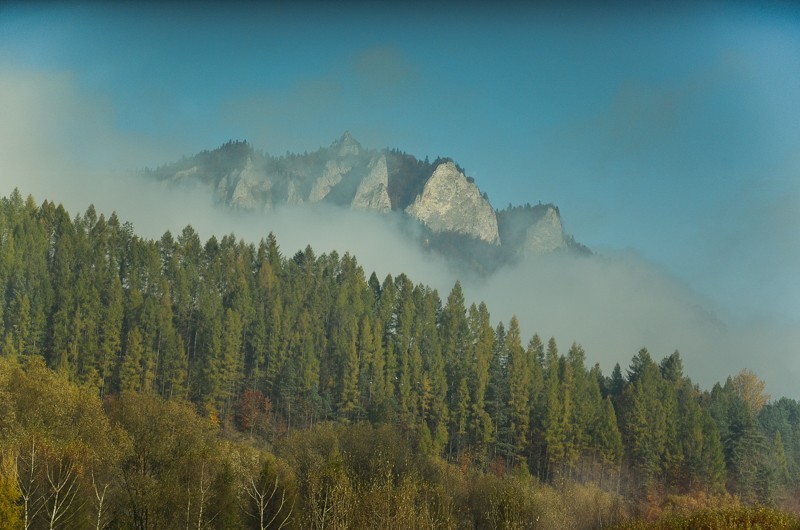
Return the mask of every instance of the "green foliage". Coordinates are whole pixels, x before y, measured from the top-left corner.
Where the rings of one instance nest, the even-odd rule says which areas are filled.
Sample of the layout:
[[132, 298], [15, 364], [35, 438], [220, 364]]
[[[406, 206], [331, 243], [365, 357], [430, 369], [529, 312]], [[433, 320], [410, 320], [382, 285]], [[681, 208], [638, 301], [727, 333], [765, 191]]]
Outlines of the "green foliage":
[[[657, 363], [644, 347], [633, 357], [626, 378], [617, 364], [609, 378], [597, 366], [586, 368], [587, 353], [576, 343], [561, 355], [555, 339], [524, 342], [517, 319], [493, 324], [485, 303], [467, 306], [460, 282], [455, 284], [444, 303], [437, 292], [401, 274], [380, 282], [374, 273], [368, 277], [352, 255], [316, 254], [311, 247], [284, 257], [273, 234], [253, 246], [228, 235], [203, 242], [189, 225], [175, 239], [168, 231], [157, 242], [136, 236], [131, 225], [89, 210], [74, 217], [48, 201], [39, 206], [15, 193], [0, 201], [0, 444], [0, 518], [23, 518], [69, 517], [77, 526], [98, 519], [129, 528], [262, 525], [268, 512], [290, 526], [469, 526], [489, 512], [471, 513], [473, 500], [503, 521], [535, 516], [532, 502], [561, 503], [568, 484], [590, 485], [646, 503], [670, 494], [737, 494], [744, 502], [777, 505], [790, 501], [800, 482], [800, 404], [789, 399], [770, 402], [759, 379], [747, 370], [705, 393], [690, 382], [677, 351]], [[241, 142], [209, 155], [225, 166], [252, 151]], [[54, 488], [75, 486], [75, 501], [68, 508], [55, 502]], [[259, 495], [272, 490], [285, 500], [281, 508], [273, 500], [254, 507]], [[393, 205], [408, 198], [414, 187], [393, 190]], [[395, 152], [393, 164], [414, 162]], [[471, 491], [468, 482], [474, 477], [481, 490]], [[47, 469], [62, 469], [60, 476], [47, 476]]]

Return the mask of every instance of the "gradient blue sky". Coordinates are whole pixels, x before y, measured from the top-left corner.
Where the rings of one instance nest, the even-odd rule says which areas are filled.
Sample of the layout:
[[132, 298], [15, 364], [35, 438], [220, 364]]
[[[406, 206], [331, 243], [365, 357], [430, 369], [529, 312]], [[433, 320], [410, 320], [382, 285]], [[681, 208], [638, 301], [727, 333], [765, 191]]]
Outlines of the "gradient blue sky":
[[[762, 318], [800, 326], [800, 9], [790, 4], [702, 3], [669, 8], [616, 6], [608, 10], [531, 8], [512, 2], [493, 7], [455, 3], [432, 8], [418, 3], [389, 8], [365, 2], [338, 6], [299, 2], [292, 7], [249, 4], [187, 6], [68, 4], [0, 4], [0, 70], [10, 84], [16, 75], [59, 79], [69, 88], [52, 93], [83, 110], [101, 109], [101, 125], [78, 125], [53, 141], [62, 141], [99, 165], [153, 166], [235, 139], [245, 139], [269, 153], [301, 152], [332, 143], [346, 128], [367, 147], [396, 147], [421, 157], [451, 156], [465, 168], [496, 207], [527, 202], [554, 202], [560, 207], [568, 232], [598, 252], [633, 250], [709, 299], [731, 319]], [[97, 133], [107, 131], [147, 146], [134, 158], [98, 148]]]

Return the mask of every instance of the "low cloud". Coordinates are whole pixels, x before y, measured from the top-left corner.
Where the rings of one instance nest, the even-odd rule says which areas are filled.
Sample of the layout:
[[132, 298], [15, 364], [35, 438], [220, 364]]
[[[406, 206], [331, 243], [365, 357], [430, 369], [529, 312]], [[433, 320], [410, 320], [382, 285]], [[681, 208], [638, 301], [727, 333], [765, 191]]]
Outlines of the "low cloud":
[[166, 161], [174, 158], [176, 149], [186, 148], [178, 141], [149, 138], [119, 130], [115, 125], [114, 109], [102, 94], [86, 94], [81, 92], [75, 79], [69, 72], [54, 72], [16, 68], [0, 62], [0, 191], [6, 195], [15, 187], [38, 198], [51, 198], [73, 209], [83, 208], [88, 201], [96, 201], [98, 206], [107, 204], [104, 198], [109, 196], [125, 205], [126, 195], [117, 191], [122, 187], [124, 193], [139, 184], [130, 177], [130, 171], [153, 161]]
[[[406, 273], [414, 282], [430, 284], [445, 299], [457, 276], [442, 260], [424, 251], [398, 228], [399, 218], [331, 208], [281, 208], [265, 213], [232, 213], [214, 206], [210, 191], [202, 187], [178, 190], [139, 177], [134, 170], [145, 165], [156, 165], [187, 153], [179, 142], [165, 144], [119, 131], [114, 125], [114, 110], [101, 99], [82, 95], [68, 73], [22, 72], [0, 67], [0, 194], [7, 195], [15, 188], [38, 199], [62, 202], [74, 215], [94, 203], [99, 212], [117, 211], [122, 220], [130, 220], [141, 235], [156, 238], [168, 229], [175, 233], [190, 223], [203, 238], [233, 233], [251, 243], [274, 231], [284, 255], [290, 256], [310, 244], [317, 254], [334, 250], [354, 254], [368, 275], [375, 270], [381, 280], [388, 274]], [[645, 346], [659, 359], [679, 349], [688, 375], [705, 389], [748, 366], [766, 380], [769, 393], [799, 398], [795, 382], [800, 373], [800, 331], [789, 323], [746, 321], [726, 314], [678, 279], [633, 252], [607, 252], [593, 257], [552, 256], [530, 259], [514, 267], [503, 268], [488, 278], [462, 278], [468, 302], [486, 301], [495, 323], [517, 315], [526, 338], [537, 332], [545, 339], [554, 336], [564, 352], [574, 340], [586, 347], [588, 363], [598, 362], [608, 374], [616, 361], [625, 367], [638, 349]], [[797, 219], [790, 200], [785, 210], [788, 219]]]
[[745, 320], [732, 317], [655, 264], [631, 252], [581, 257], [555, 255], [532, 259], [516, 267], [499, 271], [484, 282], [469, 289], [474, 297], [485, 300], [495, 320], [507, 321], [515, 313], [527, 337], [537, 332], [545, 338], [554, 336], [564, 352], [573, 341], [584, 345], [589, 362], [599, 362], [606, 375], [617, 361], [625, 368], [639, 348], [647, 347], [655, 359], [660, 359], [679, 349], [684, 361], [685, 373], [703, 388], [707, 388], [744, 368], [749, 368], [766, 380], [771, 393], [797, 398], [796, 380], [800, 373], [800, 332], [791, 326], [768, 321]]
[[411, 83], [420, 79], [418, 73], [412, 64], [398, 48], [388, 45], [368, 49], [357, 56], [353, 66], [359, 80], [368, 92], [390, 93], [408, 88]]

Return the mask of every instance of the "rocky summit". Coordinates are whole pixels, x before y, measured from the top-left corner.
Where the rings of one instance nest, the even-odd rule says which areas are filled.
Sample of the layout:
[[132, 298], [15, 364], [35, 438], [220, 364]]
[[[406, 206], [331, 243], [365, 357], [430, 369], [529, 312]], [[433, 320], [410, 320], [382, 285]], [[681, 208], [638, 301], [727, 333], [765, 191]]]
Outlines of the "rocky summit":
[[405, 211], [435, 232], [453, 232], [466, 235], [496, 245], [500, 244], [496, 215], [488, 200], [483, 197], [475, 184], [467, 180], [463, 172], [459, 171], [453, 162], [445, 162], [437, 166], [430, 178], [426, 182], [422, 192]]
[[470, 263], [482, 271], [527, 255], [560, 252], [590, 252], [565, 233], [558, 208], [551, 204], [511, 206], [504, 210], [496, 210], [472, 178], [452, 159], [422, 160], [396, 149], [366, 149], [346, 131], [337, 141], [314, 152], [276, 157], [255, 149], [247, 142], [231, 141], [216, 149], [199, 153], [153, 170], [146, 170], [145, 175], [175, 185], [206, 186], [220, 205], [237, 210], [266, 211], [282, 205], [312, 205], [323, 203], [379, 214], [398, 212], [422, 228], [421, 244], [454, 258]]

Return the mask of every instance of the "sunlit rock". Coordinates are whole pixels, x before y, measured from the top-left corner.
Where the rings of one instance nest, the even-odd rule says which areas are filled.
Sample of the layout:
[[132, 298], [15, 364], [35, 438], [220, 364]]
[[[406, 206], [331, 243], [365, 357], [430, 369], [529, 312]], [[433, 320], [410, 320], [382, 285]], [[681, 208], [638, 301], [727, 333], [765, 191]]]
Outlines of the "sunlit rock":
[[391, 209], [391, 204], [388, 192], [388, 169], [385, 154], [373, 159], [368, 166], [370, 170], [368, 174], [359, 184], [351, 206], [354, 209], [378, 211], [382, 213], [387, 212]]
[[422, 194], [405, 210], [408, 214], [417, 219], [435, 232], [453, 232], [473, 237], [495, 245], [500, 245], [497, 221], [494, 210], [473, 182], [468, 181], [464, 174], [460, 172], [451, 161], [439, 165], [425, 185]]
[[342, 181], [343, 175], [352, 170], [352, 166], [338, 160], [329, 160], [325, 165], [322, 175], [315, 181], [308, 198], [309, 202], [313, 203], [321, 201], [330, 193], [331, 189]]
[[526, 253], [549, 253], [563, 248], [567, 246], [561, 221], [560, 215], [555, 207], [548, 205], [544, 215], [537, 221], [526, 229], [525, 238], [522, 244], [522, 251]]

